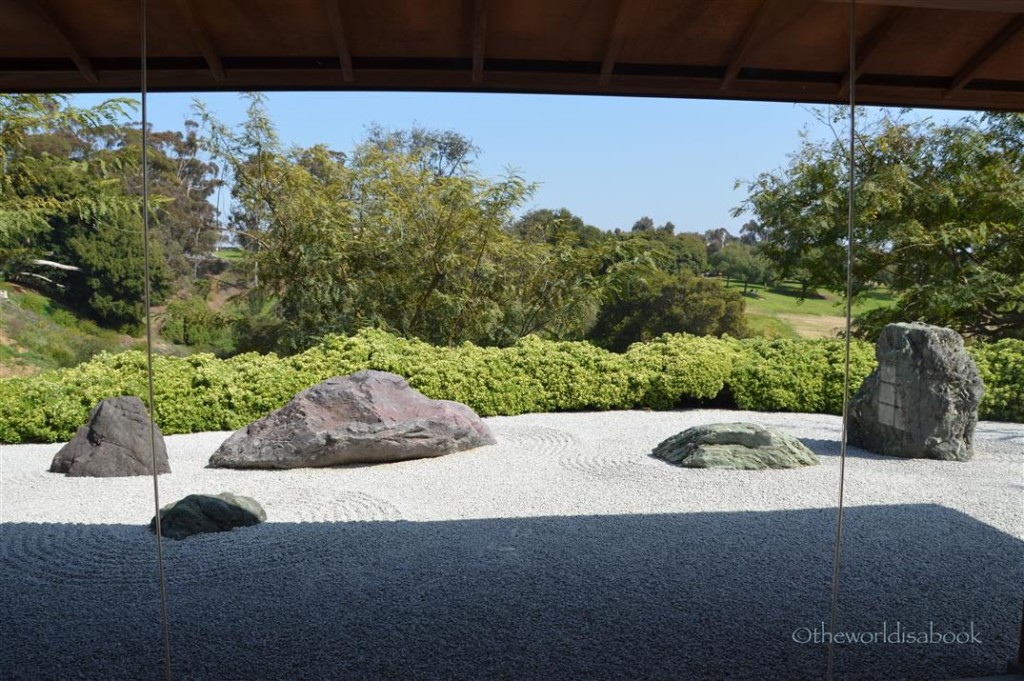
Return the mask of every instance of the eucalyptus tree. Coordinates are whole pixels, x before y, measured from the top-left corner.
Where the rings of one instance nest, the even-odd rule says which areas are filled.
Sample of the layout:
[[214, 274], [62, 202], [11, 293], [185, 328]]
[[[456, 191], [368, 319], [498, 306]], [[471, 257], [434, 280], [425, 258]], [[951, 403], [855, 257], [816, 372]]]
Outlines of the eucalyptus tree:
[[458, 343], [507, 344], [528, 333], [559, 337], [580, 335], [592, 316], [594, 295], [587, 257], [560, 243], [530, 243], [509, 232], [515, 212], [531, 194], [534, 186], [512, 173], [494, 180], [480, 176], [473, 165], [474, 145], [457, 133], [416, 130], [406, 133], [372, 127], [366, 139], [349, 152], [340, 153], [321, 146], [288, 149], [281, 143], [259, 96], [251, 96], [248, 119], [232, 130], [201, 110], [207, 147], [228, 171], [235, 208], [230, 222], [246, 246], [245, 260], [252, 276], [254, 306], [270, 311], [279, 349], [299, 350], [328, 332], [350, 332], [371, 325], [445, 346]]

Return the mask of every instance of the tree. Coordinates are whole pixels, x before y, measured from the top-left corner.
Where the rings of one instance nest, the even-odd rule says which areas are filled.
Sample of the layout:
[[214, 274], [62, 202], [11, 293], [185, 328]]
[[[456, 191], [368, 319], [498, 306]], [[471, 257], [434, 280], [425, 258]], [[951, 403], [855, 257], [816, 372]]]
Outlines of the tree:
[[576, 247], [590, 248], [611, 235], [594, 226], [586, 224], [581, 217], [575, 215], [565, 208], [555, 209], [537, 209], [527, 212], [510, 226], [509, 232], [523, 240], [535, 243], [546, 243], [554, 245], [562, 243], [567, 243]]
[[653, 220], [647, 216], [643, 216], [633, 224], [630, 231], [634, 233], [640, 233], [651, 232], [655, 230], [655, 226]]
[[727, 290], [717, 281], [693, 275], [685, 271], [673, 274], [638, 263], [630, 263], [618, 269], [606, 283], [605, 301], [601, 308], [595, 325], [588, 337], [594, 343], [613, 351], [622, 352], [632, 343], [650, 340], [666, 333], [688, 333], [696, 335], [729, 335], [740, 337], [745, 335], [744, 302], [739, 293]]
[[[202, 158], [200, 140], [198, 136], [198, 122], [187, 120], [184, 131], [150, 133], [150, 193], [159, 197], [154, 222], [167, 262], [178, 276], [197, 278], [204, 262], [210, 259], [221, 237], [221, 232], [216, 209], [209, 200], [222, 185], [216, 165]], [[125, 141], [130, 147], [142, 133], [135, 128]]]
[[762, 238], [763, 232], [761, 225], [754, 220], [749, 220], [741, 226], [739, 241], [744, 244], [753, 246], [758, 244]]
[[[0, 161], [5, 169], [0, 182], [0, 261], [4, 275], [45, 282], [54, 294], [100, 322], [118, 328], [137, 328], [143, 317], [142, 202], [131, 190], [130, 183], [139, 176], [138, 149], [111, 141], [120, 134], [113, 122], [123, 114], [128, 100], [111, 100], [91, 109], [70, 108], [63, 97], [3, 94], [0, 99]], [[154, 303], [168, 293], [168, 275], [157, 240], [152, 240], [151, 282]]]
[[97, 187], [98, 193], [50, 195], [36, 191], [37, 183], [46, 181], [49, 169], [57, 165], [62, 165], [84, 178], [90, 169], [73, 156], [51, 157], [41, 161], [29, 148], [30, 141], [36, 136], [99, 126], [115, 120], [124, 113], [128, 100], [110, 100], [90, 109], [70, 107], [65, 96], [24, 94], [0, 94], [0, 276], [11, 277], [45, 253], [39, 242], [50, 232], [49, 217], [79, 211], [91, 204], [96, 207], [110, 206], [124, 199], [115, 192], [111, 192], [109, 183]]
[[248, 121], [233, 131], [205, 115], [209, 147], [231, 172], [236, 209], [231, 220], [247, 247], [245, 260], [254, 280], [253, 307], [271, 307], [277, 348], [288, 352], [301, 349], [328, 332], [352, 332], [364, 326], [375, 326], [444, 346], [469, 341], [481, 344], [506, 344], [529, 332], [560, 337], [579, 335], [592, 320], [595, 306], [588, 253], [560, 240], [525, 240], [511, 233], [512, 215], [534, 188], [515, 174], [493, 181], [477, 176], [471, 161], [473, 145], [456, 133], [417, 130], [407, 133], [371, 128], [368, 138], [347, 155], [321, 147], [283, 149], [258, 97], [252, 97]]
[[685, 267], [673, 269], [674, 257], [663, 243], [676, 241], [677, 237], [623, 234], [602, 244], [595, 252], [597, 258], [594, 272], [601, 286], [601, 305], [594, 325], [586, 338], [596, 344], [615, 351], [625, 350], [631, 343], [650, 339], [672, 331], [700, 334], [745, 336], [744, 301], [738, 292], [726, 290], [720, 282], [699, 276]]
[[[97, 220], [86, 229], [78, 229], [68, 243], [68, 249], [78, 269], [67, 274], [63, 298], [77, 308], [87, 310], [93, 318], [107, 326], [138, 332], [145, 316], [144, 293], [145, 270], [143, 264], [143, 245], [139, 215], [132, 213], [111, 213]], [[164, 301], [170, 292], [172, 278], [157, 242], [151, 245], [150, 285], [152, 302]]]
[[764, 283], [769, 271], [768, 264], [756, 251], [754, 247], [740, 241], [735, 241], [727, 244], [711, 259], [715, 269], [725, 276], [728, 284], [731, 279], [736, 279], [744, 283], [743, 293], [747, 292], [749, 285]]
[[709, 258], [713, 256], [727, 244], [736, 239], [724, 228], [714, 228], [706, 231], [703, 236], [706, 246], [707, 253]]
[[[1024, 158], [1024, 127], [1018, 114], [989, 114], [959, 123], [941, 125], [884, 114], [864, 125], [856, 136], [856, 192], [853, 277], [855, 296], [884, 281], [898, 297], [892, 310], [879, 310], [858, 318], [860, 332], [873, 335], [888, 320], [914, 320], [949, 326], [968, 336], [995, 338], [1024, 337]], [[842, 140], [811, 141], [806, 137], [785, 170], [762, 174], [747, 184], [750, 196], [735, 212], [753, 211], [763, 231], [762, 252], [784, 277], [803, 269], [810, 285], [843, 292], [845, 284], [847, 201], [847, 151]]]

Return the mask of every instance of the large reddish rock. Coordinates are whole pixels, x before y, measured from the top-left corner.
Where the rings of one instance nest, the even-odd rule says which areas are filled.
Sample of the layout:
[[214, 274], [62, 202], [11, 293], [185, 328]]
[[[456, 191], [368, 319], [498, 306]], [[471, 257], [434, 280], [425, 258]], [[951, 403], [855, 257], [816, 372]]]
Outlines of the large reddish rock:
[[491, 431], [470, 408], [457, 402], [430, 399], [409, 386], [402, 377], [386, 372], [365, 370], [346, 377], [334, 377], [300, 392], [287, 405], [232, 434], [210, 458], [210, 467], [284, 469], [304, 467], [322, 467], [358, 463], [382, 463], [437, 456], [496, 443]]
[[153, 457], [151, 427], [155, 430], [156, 467], [158, 473], [169, 473], [170, 469], [164, 439], [157, 426], [151, 422], [143, 402], [135, 396], [121, 396], [102, 400], [92, 411], [88, 423], [80, 427], [72, 439], [53, 457], [50, 472], [64, 473], [70, 477], [114, 477], [144, 475], [153, 475]]

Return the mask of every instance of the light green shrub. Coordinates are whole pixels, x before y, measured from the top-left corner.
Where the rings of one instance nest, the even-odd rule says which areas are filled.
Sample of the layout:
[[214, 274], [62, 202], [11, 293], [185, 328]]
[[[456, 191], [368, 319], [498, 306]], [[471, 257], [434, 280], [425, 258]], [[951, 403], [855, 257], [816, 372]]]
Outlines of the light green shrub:
[[1024, 423], [1024, 340], [1012, 339], [1005, 339], [991, 344], [976, 343], [967, 345], [967, 350], [975, 361], [985, 385], [985, 392], [979, 408], [979, 419]]
[[[734, 364], [729, 380], [729, 384], [737, 406], [743, 410], [782, 411], [842, 414], [845, 341], [830, 339], [796, 340], [790, 339], [767, 340], [750, 339], [742, 342], [742, 352]], [[850, 368], [850, 396], [854, 394], [859, 386], [875, 366], [873, 345], [863, 341], [853, 341], [851, 345]]]
[[653, 409], [670, 409], [677, 406], [685, 399], [713, 399], [721, 393], [730, 376], [733, 365], [742, 352], [740, 343], [730, 338], [700, 337], [683, 334], [666, 334], [650, 342], [631, 344], [624, 356], [644, 389], [638, 402]]
[[[364, 330], [351, 337], [332, 336], [301, 354], [286, 358], [249, 353], [222, 360], [205, 353], [182, 358], [154, 356], [154, 390], [157, 422], [165, 434], [238, 429], [286, 403], [296, 392], [328, 378], [370, 368], [398, 373], [427, 396], [463, 402], [484, 416], [556, 411], [647, 408], [663, 409], [731, 394], [739, 408], [753, 410], [841, 413], [844, 343], [837, 340], [738, 340], [670, 334], [616, 354], [586, 343], [556, 342], [528, 336], [509, 348], [482, 348], [467, 343], [453, 348], [437, 347], [374, 330]], [[115, 355], [103, 353], [86, 363], [29, 377], [0, 379], [0, 443], [51, 442], [69, 439], [100, 400], [117, 395], [135, 395], [147, 401], [146, 354], [131, 351]], [[1003, 341], [994, 344], [969, 346], [987, 385], [980, 417], [1024, 422], [1024, 341]], [[857, 340], [851, 346], [851, 395], [875, 366], [873, 345]]]

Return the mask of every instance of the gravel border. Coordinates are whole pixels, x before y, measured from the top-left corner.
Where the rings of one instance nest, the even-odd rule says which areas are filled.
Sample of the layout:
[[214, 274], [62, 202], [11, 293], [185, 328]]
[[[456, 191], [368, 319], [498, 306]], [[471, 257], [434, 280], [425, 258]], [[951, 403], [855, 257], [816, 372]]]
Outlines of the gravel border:
[[[450, 678], [812, 679], [824, 677], [826, 648], [813, 640], [827, 624], [839, 479], [840, 419], [834, 416], [701, 410], [695, 411], [544, 414], [488, 418], [499, 444], [435, 459], [371, 466], [279, 471], [205, 469], [207, 458], [230, 433], [205, 433], [166, 437], [172, 473], [159, 478], [162, 504], [191, 493], [233, 492], [256, 497], [268, 512], [268, 522], [255, 528], [164, 543], [176, 679]], [[1001, 673], [1018, 642], [1024, 579], [1024, 425], [982, 422], [976, 433], [976, 459], [966, 463], [891, 459], [850, 448], [846, 463], [845, 524], [838, 631], [887, 631], [891, 642], [837, 645], [837, 679], [937, 679]], [[0, 677], [7, 679], [160, 679], [159, 601], [155, 584], [155, 542], [145, 526], [153, 515], [152, 478], [72, 479], [45, 472], [60, 444], [0, 446]], [[660, 440], [696, 424], [742, 419], [796, 435], [821, 457], [821, 466], [785, 471], [716, 471], [677, 468], [648, 456]], [[975, 633], [970, 643], [913, 644], [906, 637], [929, 629], [940, 634]]]

